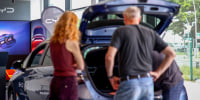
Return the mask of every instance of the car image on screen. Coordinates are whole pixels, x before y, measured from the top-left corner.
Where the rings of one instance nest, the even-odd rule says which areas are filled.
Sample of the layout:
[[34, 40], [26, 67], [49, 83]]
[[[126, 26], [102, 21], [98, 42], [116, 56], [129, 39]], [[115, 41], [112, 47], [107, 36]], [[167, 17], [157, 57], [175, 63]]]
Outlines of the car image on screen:
[[34, 28], [33, 33], [32, 41], [37, 40], [46, 40], [46, 35], [45, 37], [44, 29], [40, 26], [38, 26]]
[[13, 34], [3, 34], [1, 35], [0, 36], [0, 48], [4, 48], [12, 42], [10, 41], [15, 41], [14, 36]]
[[30, 52], [31, 39], [30, 38], [30, 21], [7, 20], [0, 20], [0, 52], [8, 52], [8, 55], [20, 55], [18, 56], [24, 55], [28, 55]]
[[[43, 27], [39, 26], [36, 26], [33, 30], [32, 38], [31, 47], [31, 51], [33, 51], [39, 44], [45, 40], [46, 40], [46, 35], [44, 30]], [[41, 53], [42, 53], [42, 52], [41, 51]]]

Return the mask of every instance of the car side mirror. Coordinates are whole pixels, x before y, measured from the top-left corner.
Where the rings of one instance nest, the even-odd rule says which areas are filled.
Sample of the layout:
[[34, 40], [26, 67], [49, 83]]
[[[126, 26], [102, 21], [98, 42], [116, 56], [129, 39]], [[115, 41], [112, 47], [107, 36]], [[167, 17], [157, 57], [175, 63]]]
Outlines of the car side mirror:
[[16, 60], [13, 64], [14, 69], [18, 69], [23, 70], [25, 68], [22, 68], [23, 60]]

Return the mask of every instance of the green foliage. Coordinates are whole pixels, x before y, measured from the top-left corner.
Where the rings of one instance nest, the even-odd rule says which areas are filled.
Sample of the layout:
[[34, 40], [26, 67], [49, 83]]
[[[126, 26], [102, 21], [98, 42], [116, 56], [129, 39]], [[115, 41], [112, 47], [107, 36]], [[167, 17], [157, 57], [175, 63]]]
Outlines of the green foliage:
[[185, 52], [176, 52], [176, 55], [186, 55]]
[[[169, 27], [167, 30], [173, 30], [174, 34], [178, 34], [178, 35], [183, 37], [184, 31], [187, 28], [183, 25], [185, 24], [189, 24], [190, 25], [193, 27], [191, 29], [191, 31], [192, 35], [190, 35], [194, 38], [195, 37], [194, 26], [194, 25], [192, 26], [192, 23], [193, 22], [195, 21], [194, 9], [193, 0], [167, 0], [169, 1], [177, 3], [181, 5], [181, 7], [179, 13], [176, 17], [175, 19], [177, 19], [180, 21], [173, 22]], [[194, 0], [195, 2], [196, 11], [197, 19], [198, 23], [197, 21], [197, 27], [200, 27], [199, 24], [200, 26], [200, 0]], [[200, 33], [200, 28], [197, 28], [197, 32]]]
[[[180, 69], [183, 74], [184, 81], [185, 80], [191, 80], [191, 73], [190, 68], [191, 67], [184, 65], [180, 67]], [[200, 79], [200, 68], [196, 68], [196, 66], [193, 66], [192, 70], [193, 68], [193, 79]]]
[[80, 27], [81, 19], [78, 19], [78, 22], [77, 27], [79, 28]]

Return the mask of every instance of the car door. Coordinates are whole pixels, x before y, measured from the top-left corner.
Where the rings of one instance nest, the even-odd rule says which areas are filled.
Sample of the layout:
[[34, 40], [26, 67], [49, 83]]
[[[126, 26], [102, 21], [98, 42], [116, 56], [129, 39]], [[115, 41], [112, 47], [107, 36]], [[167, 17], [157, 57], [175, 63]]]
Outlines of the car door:
[[[48, 50], [48, 43], [43, 43], [37, 47], [33, 52], [31, 52], [24, 62], [22, 68], [23, 66], [24, 71], [22, 71], [20, 76], [19, 76], [13, 81], [14, 89], [17, 93], [18, 94], [20, 99], [24, 99], [25, 98], [29, 100], [48, 100], [50, 82], [52, 78], [53, 68], [51, 61], [47, 61], [47, 62], [51, 62], [46, 65], [42, 64], [44, 58], [48, 58], [47, 52]], [[47, 59], [50, 60], [52, 59]]]
[[[30, 96], [29, 100], [44, 100], [48, 99], [49, 92], [49, 88], [53, 74], [53, 68], [50, 57], [48, 42], [46, 45], [42, 47], [38, 49], [34, 51], [34, 57], [32, 54], [32, 56], [27, 64], [28, 64], [27, 67], [29, 68], [26, 68], [27, 76], [24, 76], [24, 88], [26, 91], [29, 98]], [[42, 50], [42, 54], [41, 52]]]

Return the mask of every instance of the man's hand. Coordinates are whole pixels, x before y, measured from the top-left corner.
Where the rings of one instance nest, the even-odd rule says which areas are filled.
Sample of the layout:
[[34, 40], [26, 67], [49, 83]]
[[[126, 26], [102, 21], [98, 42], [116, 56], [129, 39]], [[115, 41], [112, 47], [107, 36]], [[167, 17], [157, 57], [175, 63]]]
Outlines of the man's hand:
[[153, 78], [154, 83], [160, 76], [157, 72], [153, 71], [155, 72], [151, 71], [153, 72], [150, 72], [150, 74]]
[[114, 90], [117, 90], [119, 86], [119, 79], [121, 78], [114, 76], [113, 77], [109, 79], [111, 85]]

